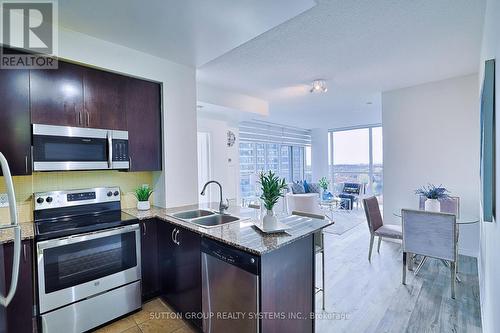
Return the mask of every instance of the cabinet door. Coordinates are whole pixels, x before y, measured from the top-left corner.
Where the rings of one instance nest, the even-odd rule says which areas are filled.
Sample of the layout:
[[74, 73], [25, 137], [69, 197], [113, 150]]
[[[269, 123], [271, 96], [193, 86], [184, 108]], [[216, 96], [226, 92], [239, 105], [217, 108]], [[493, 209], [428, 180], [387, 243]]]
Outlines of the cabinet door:
[[142, 277], [142, 297], [143, 301], [150, 299], [158, 295], [159, 291], [159, 281], [158, 258], [158, 240], [157, 221], [154, 219], [141, 222], [141, 255]]
[[[23, 240], [22, 247], [18, 285], [16, 293], [12, 301], [7, 308], [7, 332], [26, 333], [31, 333], [35, 324], [35, 318], [33, 315], [34, 297], [33, 278], [33, 271], [32, 248], [31, 240]], [[5, 268], [6, 291], [10, 286], [10, 281], [12, 274], [13, 248], [13, 243], [4, 244]]]
[[125, 107], [125, 99], [126, 77], [108, 72], [98, 70], [89, 68], [85, 68], [83, 83], [84, 89], [84, 123], [86, 127], [107, 129], [124, 130], [127, 128]]
[[78, 127], [84, 126], [83, 101], [83, 67], [76, 65], [60, 61], [57, 70], [30, 70], [30, 89], [31, 111], [32, 123]]
[[[179, 227], [173, 227], [173, 237], [176, 242], [170, 242], [175, 246], [169, 246], [164, 249], [166, 253], [161, 275], [162, 282], [162, 296], [166, 301], [170, 305], [176, 310], [184, 314], [194, 312], [198, 313], [202, 311], [201, 292], [201, 237], [195, 233]], [[193, 320], [194, 325], [201, 327], [201, 320]]]
[[162, 146], [161, 129], [161, 114], [160, 85], [156, 83], [146, 81], [132, 78], [127, 78], [126, 103], [127, 125], [129, 133], [129, 153], [131, 161], [130, 171], [158, 171], [162, 169], [161, 150]]
[[9, 164], [12, 175], [26, 175], [31, 174], [31, 132], [29, 102], [29, 71], [20, 69], [8, 70], [0, 70], [0, 150], [5, 156]]

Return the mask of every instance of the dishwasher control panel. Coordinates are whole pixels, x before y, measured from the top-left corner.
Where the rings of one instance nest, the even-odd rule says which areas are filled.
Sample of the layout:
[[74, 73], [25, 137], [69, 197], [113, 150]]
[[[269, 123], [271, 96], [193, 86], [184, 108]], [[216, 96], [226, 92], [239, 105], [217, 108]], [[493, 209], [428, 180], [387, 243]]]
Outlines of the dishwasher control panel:
[[253, 274], [258, 275], [260, 271], [260, 257], [252, 254], [221, 243], [216, 241], [203, 238], [201, 244], [201, 251], [229, 264], [236, 266], [249, 272]]

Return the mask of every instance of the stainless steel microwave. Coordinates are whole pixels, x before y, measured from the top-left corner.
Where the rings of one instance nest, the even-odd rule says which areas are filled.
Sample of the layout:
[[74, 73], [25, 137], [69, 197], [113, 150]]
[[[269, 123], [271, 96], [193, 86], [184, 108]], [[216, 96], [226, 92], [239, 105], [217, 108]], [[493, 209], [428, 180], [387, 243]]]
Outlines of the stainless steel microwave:
[[129, 169], [130, 163], [128, 149], [128, 132], [124, 131], [73, 127], [33, 124], [32, 135], [33, 133], [33, 171], [40, 171], [90, 170], [125, 170]]

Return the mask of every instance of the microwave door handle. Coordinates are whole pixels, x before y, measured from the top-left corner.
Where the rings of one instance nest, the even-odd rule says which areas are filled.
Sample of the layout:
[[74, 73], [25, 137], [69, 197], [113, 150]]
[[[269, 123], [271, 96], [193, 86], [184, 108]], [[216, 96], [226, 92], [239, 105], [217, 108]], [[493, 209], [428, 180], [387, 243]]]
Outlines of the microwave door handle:
[[15, 195], [12, 179], [7, 160], [1, 152], [0, 155], [0, 167], [3, 173], [6, 185], [9, 202], [9, 207], [11, 223], [9, 226], [1, 229], [14, 228], [14, 251], [12, 269], [11, 285], [6, 296], [0, 295], [0, 305], [7, 307], [13, 299], [17, 288], [21, 253], [21, 230], [18, 224], [18, 219]]
[[108, 131], [107, 134], [108, 155], [108, 169], [111, 169], [112, 167], [112, 161], [113, 151], [112, 136], [111, 131]]

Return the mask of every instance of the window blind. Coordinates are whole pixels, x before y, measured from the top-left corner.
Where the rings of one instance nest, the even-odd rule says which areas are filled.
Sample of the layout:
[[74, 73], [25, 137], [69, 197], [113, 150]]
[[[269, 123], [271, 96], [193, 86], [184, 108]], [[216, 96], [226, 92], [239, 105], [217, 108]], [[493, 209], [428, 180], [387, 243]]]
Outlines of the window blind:
[[265, 122], [253, 121], [244, 121], [239, 124], [239, 131], [240, 141], [266, 143], [274, 143], [295, 146], [311, 146], [311, 132], [310, 130], [284, 126]]

